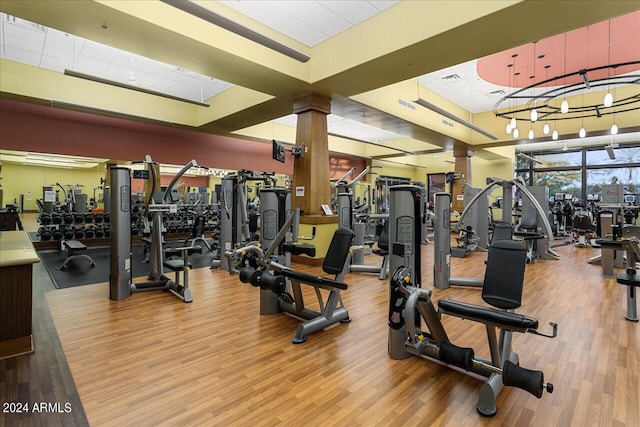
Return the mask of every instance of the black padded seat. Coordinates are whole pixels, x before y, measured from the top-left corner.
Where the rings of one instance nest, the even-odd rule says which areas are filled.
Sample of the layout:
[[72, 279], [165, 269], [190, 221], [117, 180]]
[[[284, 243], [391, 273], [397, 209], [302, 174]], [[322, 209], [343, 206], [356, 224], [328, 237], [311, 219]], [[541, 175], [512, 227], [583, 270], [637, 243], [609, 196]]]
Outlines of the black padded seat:
[[639, 287], [640, 285], [640, 276], [635, 275], [631, 275], [627, 273], [619, 273], [616, 278], [617, 282], [618, 283], [622, 285], [637, 287]]
[[538, 320], [524, 315], [475, 305], [447, 299], [438, 300], [438, 307], [445, 313], [463, 318], [485, 323], [489, 323], [494, 324], [503, 329], [514, 330], [525, 330], [530, 329], [534, 330], [538, 328]]
[[511, 224], [504, 222], [498, 222], [494, 224], [493, 232], [492, 237], [491, 243], [503, 240], [513, 240], [513, 231], [514, 233], [513, 227]]
[[623, 241], [619, 240], [618, 240], [596, 239], [595, 242], [603, 248], [613, 249], [617, 249], [621, 250], [622, 248], [622, 242]]
[[343, 290], [345, 290], [349, 287], [345, 283], [332, 279], [320, 276], [313, 275], [295, 270], [288, 269], [284, 269], [279, 272], [286, 277], [296, 280], [300, 281], [301, 283], [308, 284], [314, 286], [324, 286], [336, 288]]
[[[179, 271], [183, 271], [184, 269], [184, 263], [182, 259], [171, 259], [163, 261], [163, 266], [167, 267], [169, 269], [174, 272]], [[187, 264], [190, 269], [192, 268], [192, 265], [189, 261]]]
[[67, 257], [63, 263], [58, 269], [65, 270], [68, 264], [73, 260], [83, 258], [87, 259], [90, 263], [90, 267], [95, 267], [96, 263], [89, 255], [77, 253], [80, 251], [87, 250], [87, 246], [83, 243], [79, 241], [75, 240], [65, 240], [63, 243], [64, 247], [67, 251]]
[[[185, 267], [185, 260], [187, 256], [196, 253], [202, 253], [202, 248], [199, 246], [190, 246], [192, 247], [187, 247], [171, 248], [165, 249], [164, 254], [167, 258], [168, 257], [182, 256], [184, 258], [176, 259], [166, 259], [162, 265], [174, 272], [184, 271]], [[187, 261], [186, 264], [189, 269], [192, 269], [192, 264]]]

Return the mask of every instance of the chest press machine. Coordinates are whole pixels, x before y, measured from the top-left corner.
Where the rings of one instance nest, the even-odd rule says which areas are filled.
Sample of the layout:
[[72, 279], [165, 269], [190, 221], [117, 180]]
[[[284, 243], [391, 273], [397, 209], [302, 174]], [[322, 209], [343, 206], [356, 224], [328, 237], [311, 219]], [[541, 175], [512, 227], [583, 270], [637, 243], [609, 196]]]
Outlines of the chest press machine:
[[[315, 256], [315, 248], [308, 245], [286, 242], [290, 239], [296, 240], [296, 226], [299, 216], [299, 209], [295, 209], [281, 226], [275, 238], [270, 235], [274, 227], [270, 222], [281, 217], [275, 208], [272, 213], [267, 212], [263, 213], [263, 232], [266, 237], [265, 252], [259, 244], [252, 244], [233, 250], [226, 250], [225, 255], [230, 274], [239, 273], [240, 281], [260, 288], [260, 315], [268, 315], [284, 312], [302, 320], [295, 332], [292, 342], [296, 344], [304, 343], [309, 335], [338, 323], [350, 323], [349, 314], [342, 301], [339, 291], [348, 289], [348, 285], [342, 281], [347, 271], [349, 252], [354, 235], [353, 230], [338, 228], [334, 234], [322, 266], [323, 271], [334, 276], [333, 278], [314, 275], [293, 269], [288, 266], [290, 258], [285, 252]], [[303, 297], [302, 285], [313, 286], [319, 306], [319, 311], [306, 307]], [[270, 190], [264, 193], [266, 204], [271, 206], [270, 199], [278, 198], [284, 204], [283, 191]], [[329, 292], [326, 301], [322, 298], [321, 289]]]
[[[436, 308], [432, 299], [433, 291], [421, 288], [421, 277], [420, 230], [416, 227], [415, 214], [419, 208], [419, 190], [410, 186], [391, 187], [390, 242], [392, 247], [390, 289], [388, 344], [389, 357], [396, 360], [405, 359], [413, 355], [436, 362], [485, 381], [480, 391], [477, 410], [481, 415], [489, 417], [495, 415], [497, 411], [495, 400], [504, 386], [513, 386], [524, 390], [540, 398], [544, 390], [550, 393], [554, 390], [552, 384], [544, 382], [543, 372], [520, 368], [518, 354], [511, 348], [513, 332], [530, 333], [551, 338], [557, 336], [557, 325], [551, 322], [552, 332], [549, 336], [538, 332], [538, 321], [531, 317], [515, 313], [513, 309], [520, 308], [526, 260], [526, 249], [521, 243], [507, 240], [495, 242], [489, 247], [487, 265], [482, 290], [482, 299], [493, 307], [470, 304], [448, 299], [438, 300]], [[475, 355], [473, 348], [460, 347], [452, 343], [441, 321], [442, 314], [482, 323], [486, 328], [491, 360], [485, 360]], [[423, 329], [422, 320], [427, 328]]]

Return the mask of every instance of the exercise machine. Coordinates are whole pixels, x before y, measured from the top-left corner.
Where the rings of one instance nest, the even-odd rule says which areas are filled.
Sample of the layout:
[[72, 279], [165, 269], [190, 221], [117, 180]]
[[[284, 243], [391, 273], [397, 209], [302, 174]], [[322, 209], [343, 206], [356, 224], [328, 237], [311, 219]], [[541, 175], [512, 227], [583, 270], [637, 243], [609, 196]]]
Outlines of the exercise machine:
[[[496, 178], [491, 178], [489, 184], [475, 195], [468, 205], [466, 205], [458, 220], [458, 224], [464, 223], [465, 218], [469, 213], [474, 205], [487, 194], [496, 186], [502, 187], [502, 221], [511, 224], [513, 220], [513, 191], [514, 187], [519, 190], [523, 198], [523, 208], [529, 204], [537, 213], [537, 224], [540, 224], [536, 228], [540, 227], [541, 231], [536, 231], [536, 235], [526, 236], [530, 237], [528, 245], [533, 245], [532, 240], [538, 240], [537, 244], [535, 257], [547, 259], [559, 259], [559, 255], [552, 250], [552, 243], [554, 236], [553, 231], [549, 222], [547, 213], [542, 207], [540, 202], [530, 189], [535, 191], [535, 187], [527, 187], [521, 177], [519, 177], [509, 180], [504, 180]], [[548, 196], [542, 202], [547, 204]]]
[[[299, 215], [299, 209], [295, 209], [287, 219], [265, 252], [260, 246], [253, 244], [233, 250], [226, 250], [225, 255], [230, 274], [239, 274], [240, 281], [260, 288], [260, 315], [268, 315], [284, 312], [303, 321], [298, 326], [292, 340], [294, 344], [304, 343], [308, 336], [336, 324], [350, 322], [349, 314], [342, 301], [340, 291], [348, 289], [348, 285], [342, 281], [344, 277], [349, 259], [349, 251], [353, 238], [353, 231], [345, 228], [338, 228], [334, 234], [322, 266], [323, 271], [334, 276], [333, 278], [314, 275], [293, 269], [276, 261], [278, 249], [286, 236], [292, 234], [291, 229]], [[301, 285], [313, 286], [320, 310], [309, 309], [305, 304]], [[321, 290], [329, 291], [325, 301], [322, 295]]]
[[[275, 179], [272, 174], [244, 171], [226, 175], [221, 182], [218, 216], [220, 227], [218, 238], [219, 257], [212, 261], [211, 268], [228, 269], [227, 260], [223, 255], [225, 251], [244, 245], [255, 239], [250, 227], [250, 219], [247, 207], [247, 192], [246, 183], [250, 181], [263, 181], [266, 187], [275, 187]], [[255, 222], [257, 229], [257, 216]]]
[[[543, 372], [526, 369], [519, 366], [519, 356], [512, 348], [512, 332], [531, 333], [551, 338], [557, 336], [557, 324], [551, 323], [552, 333], [548, 335], [538, 332], [538, 320], [513, 311], [521, 305], [526, 253], [524, 246], [517, 241], [505, 240], [495, 242], [489, 247], [487, 263], [482, 292], [483, 300], [493, 307], [469, 304], [449, 299], [440, 299], [435, 307], [432, 297], [433, 291], [421, 288], [420, 230], [416, 225], [415, 214], [418, 209], [415, 189], [403, 186], [391, 188], [390, 219], [391, 269], [388, 326], [388, 354], [394, 361], [417, 356], [449, 367], [485, 381], [479, 392], [477, 410], [481, 415], [489, 417], [497, 414], [496, 399], [504, 386], [513, 386], [524, 390], [540, 398], [545, 390], [551, 394], [554, 385], [544, 382]], [[459, 347], [453, 343], [441, 321], [442, 314], [482, 323], [486, 328], [491, 360], [486, 360], [477, 356], [472, 348]]]
[[[191, 268], [188, 258], [190, 254], [203, 252], [199, 245], [163, 250], [163, 223], [162, 218], [163, 212], [177, 212], [177, 205], [171, 202], [170, 196], [176, 182], [191, 168], [197, 166], [196, 160], [192, 160], [181, 169], [168, 185], [164, 192], [159, 192], [160, 177], [158, 164], [152, 161], [149, 155], [144, 161], [150, 172], [150, 189], [147, 193], [148, 200], [147, 209], [152, 215], [151, 236], [148, 282], [132, 283], [132, 272], [131, 263], [132, 253], [131, 230], [131, 169], [123, 167], [110, 167], [111, 198], [110, 241], [110, 299], [121, 300], [128, 297], [133, 293], [149, 291], [169, 291], [187, 304], [193, 301], [192, 294], [189, 288], [188, 273]], [[170, 279], [164, 275], [164, 268], [175, 272], [175, 279]], [[179, 255], [181, 259], [169, 259]]]
[[[349, 183], [346, 178], [354, 173], [355, 169], [353, 166], [344, 176], [337, 180], [335, 185], [337, 190], [337, 210], [339, 227], [350, 229], [354, 232], [354, 239], [351, 260], [349, 267], [349, 272], [377, 274], [382, 281], [388, 274], [386, 230], [385, 230], [388, 214], [384, 213], [380, 214], [365, 213], [357, 215], [353, 202], [357, 183], [371, 170], [368, 166]], [[370, 239], [367, 239], [369, 220], [381, 221], [380, 233], [376, 238], [372, 234]], [[381, 265], [373, 265], [365, 264], [364, 256], [373, 253], [382, 257]], [[377, 242], [379, 247], [375, 250], [369, 249]]]
[[624, 319], [634, 322], [638, 322], [637, 307], [637, 289], [640, 284], [640, 278], [637, 274], [637, 263], [640, 262], [640, 226], [629, 225], [622, 228], [622, 247], [626, 254], [626, 259], [627, 267], [625, 273], [619, 273], [616, 278], [618, 284], [627, 286], [627, 313]]

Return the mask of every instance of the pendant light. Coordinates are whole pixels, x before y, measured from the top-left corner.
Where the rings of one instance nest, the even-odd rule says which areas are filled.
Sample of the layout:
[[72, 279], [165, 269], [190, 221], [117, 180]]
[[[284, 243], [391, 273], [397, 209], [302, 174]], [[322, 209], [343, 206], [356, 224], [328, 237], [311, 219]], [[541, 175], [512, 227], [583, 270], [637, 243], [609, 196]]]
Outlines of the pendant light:
[[[529, 77], [533, 80], [532, 93], [533, 93], [534, 107], [530, 112], [530, 121], [533, 123], [537, 121], [538, 117], [538, 113], [536, 108], [537, 104], [535, 96], [535, 87], [536, 79], [535, 81], [536, 67], [536, 49], [537, 41], [533, 43], [533, 74]], [[531, 130], [530, 135], [533, 134]], [[534, 139], [531, 136], [530, 139]]]
[[[564, 71], [565, 79], [564, 83], [566, 87], [566, 77], [567, 69], [566, 71], [567, 53], [567, 34], [565, 31], [564, 38]], [[569, 109], [569, 103], [566, 99], [566, 94], [564, 94], [564, 98], [562, 102], [561, 101], [560, 109], [561, 113], [565, 114], [568, 113]]]
[[[614, 97], [613, 96], [608, 87], [607, 90], [608, 90], [604, 97], [603, 103], [604, 107], [608, 108], [613, 106]], [[610, 66], [611, 63], [610, 59], [611, 37], [611, 22], [609, 19], [608, 23], [609, 27], [608, 28], [609, 35], [608, 36], [608, 61], [607, 65]], [[610, 67], [609, 67], [607, 72], [608, 74], [608, 78], [610, 78], [609, 74], [610, 72]]]
[[[543, 126], [543, 133], [544, 135], [548, 135], [550, 132], [550, 127], [548, 123], [548, 121], [547, 120]], [[551, 66], [549, 65], [545, 65], [545, 80], [548, 80], [548, 71]]]
[[557, 129], [554, 129], [552, 133], [552, 139], [554, 140], [558, 140], [559, 135]]

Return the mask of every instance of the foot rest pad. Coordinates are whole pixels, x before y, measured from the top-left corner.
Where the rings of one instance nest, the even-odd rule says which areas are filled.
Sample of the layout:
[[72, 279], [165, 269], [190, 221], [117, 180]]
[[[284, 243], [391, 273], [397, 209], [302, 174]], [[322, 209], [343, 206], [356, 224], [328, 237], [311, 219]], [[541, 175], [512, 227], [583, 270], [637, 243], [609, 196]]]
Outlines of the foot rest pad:
[[446, 340], [440, 344], [439, 353], [439, 359], [443, 362], [469, 371], [473, 368], [474, 350], [471, 348], [459, 347]]

